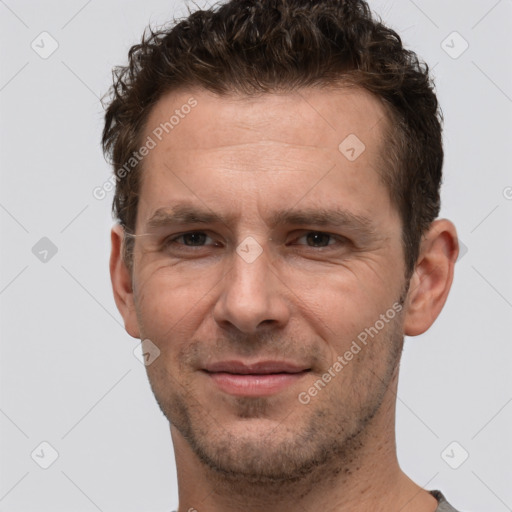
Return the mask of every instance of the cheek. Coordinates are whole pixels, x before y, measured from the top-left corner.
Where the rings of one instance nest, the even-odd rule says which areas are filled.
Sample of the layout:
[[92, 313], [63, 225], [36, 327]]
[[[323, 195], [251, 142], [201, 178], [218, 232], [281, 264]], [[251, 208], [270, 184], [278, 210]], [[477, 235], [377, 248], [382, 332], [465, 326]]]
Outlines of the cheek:
[[325, 336], [342, 349], [345, 344], [356, 338], [359, 333], [372, 326], [379, 320], [381, 314], [385, 314], [393, 305], [398, 298], [392, 291], [391, 286], [385, 286], [368, 272], [365, 278], [359, 273], [346, 269], [342, 271], [333, 272], [328, 278], [321, 280], [321, 286], [310, 287], [307, 294], [302, 294], [302, 303], [308, 307], [311, 317]]
[[192, 278], [185, 279], [173, 268], [160, 268], [158, 269], [146, 269], [137, 280], [135, 298], [140, 323], [145, 337], [152, 339], [164, 350], [170, 346], [176, 346], [172, 342], [187, 338], [186, 334], [191, 332], [201, 320], [209, 307], [209, 293], [214, 287], [216, 280], [211, 278], [207, 280], [199, 274]]

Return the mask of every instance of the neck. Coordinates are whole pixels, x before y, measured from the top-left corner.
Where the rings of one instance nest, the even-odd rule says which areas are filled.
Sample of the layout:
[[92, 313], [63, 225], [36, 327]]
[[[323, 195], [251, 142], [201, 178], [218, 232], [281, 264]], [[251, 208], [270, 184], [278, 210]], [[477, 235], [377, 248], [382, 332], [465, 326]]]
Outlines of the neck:
[[233, 512], [241, 510], [252, 512], [262, 511], [275, 512], [286, 510], [293, 504], [293, 509], [308, 512], [323, 510], [327, 511], [358, 512], [370, 510], [399, 510], [403, 512], [435, 512], [438, 503], [432, 496], [415, 484], [400, 470], [396, 455], [395, 428], [396, 378], [394, 384], [390, 385], [380, 409], [364, 430], [348, 442], [343, 452], [304, 476], [293, 481], [279, 482], [248, 481], [222, 474], [208, 467], [200, 461], [181, 434], [171, 425], [171, 429], [177, 466], [180, 505], [179, 512]]

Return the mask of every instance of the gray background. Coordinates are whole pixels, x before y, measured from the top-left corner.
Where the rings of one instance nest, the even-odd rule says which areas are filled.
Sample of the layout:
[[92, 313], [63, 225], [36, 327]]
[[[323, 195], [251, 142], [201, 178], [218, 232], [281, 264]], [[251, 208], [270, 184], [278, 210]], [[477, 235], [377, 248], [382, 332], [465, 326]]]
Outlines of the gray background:
[[[111, 193], [103, 200], [94, 199], [91, 191], [107, 179], [111, 172], [101, 153], [102, 108], [99, 100], [110, 84], [112, 66], [126, 62], [127, 49], [138, 41], [146, 24], [159, 24], [185, 12], [183, 2], [100, 0], [50, 1], [0, 0], [0, 111], [1, 183], [0, 192], [1, 254], [0, 295], [1, 306], [0, 511], [170, 511], [177, 505], [176, 476], [168, 424], [155, 404], [142, 364], [133, 356], [138, 342], [126, 334], [112, 297], [108, 270]], [[455, 221], [466, 252], [458, 261], [453, 288], [441, 317], [425, 335], [407, 340], [399, 389], [397, 428], [399, 459], [405, 471], [422, 486], [440, 489], [463, 511], [501, 512], [512, 509], [511, 467], [512, 386], [511, 377], [512, 290], [511, 261], [512, 180], [510, 151], [512, 108], [512, 82], [511, 57], [512, 1], [379, 0], [370, 4], [433, 68], [445, 117], [446, 159], [442, 215]], [[52, 463], [52, 449], [40, 442], [47, 441], [60, 455], [47, 470], [39, 466]], [[50, 50], [53, 38], [60, 45], [52, 55], [39, 56]]]

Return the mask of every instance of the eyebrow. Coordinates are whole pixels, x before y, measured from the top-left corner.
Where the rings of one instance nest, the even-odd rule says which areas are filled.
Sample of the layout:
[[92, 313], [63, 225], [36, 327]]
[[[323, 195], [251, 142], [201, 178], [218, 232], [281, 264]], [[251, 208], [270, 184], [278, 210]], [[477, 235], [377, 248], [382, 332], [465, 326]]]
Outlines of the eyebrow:
[[[270, 215], [267, 224], [272, 228], [285, 225], [305, 225], [343, 227], [369, 237], [377, 237], [376, 230], [372, 221], [367, 217], [339, 208], [332, 209], [322, 208], [311, 208], [295, 209], [280, 210]], [[223, 224], [227, 226], [236, 219], [236, 215], [221, 215], [209, 210], [186, 204], [178, 204], [171, 208], [161, 208], [155, 211], [148, 221], [146, 226], [150, 231], [174, 225], [199, 224]]]
[[297, 224], [310, 224], [320, 226], [326, 226], [330, 225], [337, 226], [343, 226], [363, 229], [367, 231], [373, 231], [373, 222], [368, 218], [343, 209], [309, 208], [307, 209], [296, 210], [290, 209], [277, 212], [271, 216], [270, 225], [275, 226], [289, 224], [293, 225]]
[[222, 223], [226, 224], [231, 219], [217, 214], [211, 211], [205, 210], [189, 205], [177, 205], [172, 208], [160, 208], [153, 214], [147, 222], [147, 228], [152, 229], [156, 229], [178, 224], [209, 224]]

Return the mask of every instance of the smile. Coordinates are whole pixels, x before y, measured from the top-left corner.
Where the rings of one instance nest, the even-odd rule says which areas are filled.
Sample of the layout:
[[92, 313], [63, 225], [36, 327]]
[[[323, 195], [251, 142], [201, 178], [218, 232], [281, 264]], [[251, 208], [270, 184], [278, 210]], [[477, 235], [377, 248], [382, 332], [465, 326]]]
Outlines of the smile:
[[213, 363], [203, 370], [216, 386], [223, 392], [236, 396], [250, 396], [257, 397], [274, 395], [286, 389], [304, 377], [311, 369], [291, 363], [274, 361], [268, 361], [251, 364], [246, 364], [236, 361]]

